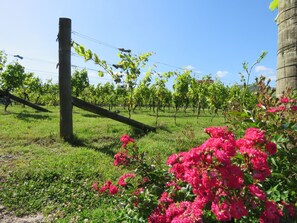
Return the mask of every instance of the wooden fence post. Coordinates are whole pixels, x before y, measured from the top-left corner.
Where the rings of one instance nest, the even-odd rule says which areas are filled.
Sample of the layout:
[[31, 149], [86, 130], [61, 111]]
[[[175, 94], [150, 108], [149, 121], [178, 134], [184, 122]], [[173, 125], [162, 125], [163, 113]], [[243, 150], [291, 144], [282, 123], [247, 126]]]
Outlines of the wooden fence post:
[[71, 81], [71, 19], [67, 18], [59, 18], [59, 32], [58, 36], [59, 44], [59, 86], [60, 108], [60, 137], [67, 141], [71, 141], [73, 138], [73, 129], [72, 108], [72, 104]]

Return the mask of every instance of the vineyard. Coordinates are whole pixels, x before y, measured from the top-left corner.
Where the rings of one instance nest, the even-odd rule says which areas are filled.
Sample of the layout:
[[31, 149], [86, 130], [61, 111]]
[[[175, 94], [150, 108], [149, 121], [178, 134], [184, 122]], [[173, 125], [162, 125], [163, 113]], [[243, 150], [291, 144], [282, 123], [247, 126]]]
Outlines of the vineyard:
[[[206, 75], [199, 80], [194, 75], [191, 70], [177, 71], [172, 71], [160, 73], [148, 67], [144, 77], [140, 80], [141, 67], [145, 64], [148, 59], [148, 55], [133, 56], [130, 52], [119, 51], [121, 60], [117, 63], [110, 66], [106, 65], [107, 74], [114, 78], [114, 82], [107, 82], [103, 84], [94, 85], [89, 83], [88, 72], [86, 69], [75, 69], [72, 76], [71, 83], [73, 95], [74, 96], [92, 104], [104, 107], [111, 111], [116, 111], [120, 108], [127, 111], [129, 119], [137, 109], [139, 111], [148, 109], [154, 113], [156, 119], [155, 124], [157, 125], [159, 116], [162, 112], [171, 111], [174, 118], [177, 113], [192, 113], [199, 117], [202, 111], [209, 111], [213, 116], [224, 113], [229, 106], [233, 106], [237, 103], [245, 104], [248, 108], [252, 108], [256, 101], [255, 95], [251, 92], [256, 90], [255, 84], [248, 84], [244, 76], [240, 85], [227, 86], [218, 80], [212, 80], [210, 75]], [[47, 106], [55, 106], [59, 105], [59, 89], [58, 84], [51, 81], [43, 82], [33, 73], [26, 73], [25, 68], [19, 62], [15, 61], [7, 65], [5, 64], [6, 58], [5, 54], [1, 52], [2, 70], [0, 80], [1, 89], [38, 105]], [[174, 80], [172, 86], [167, 85], [169, 77]], [[82, 49], [82, 47], [76, 47], [76, 49]]]
[[[254, 63], [244, 62], [240, 83], [229, 86], [207, 74], [200, 78], [191, 69], [178, 69], [161, 73], [151, 60], [152, 52], [136, 55], [129, 49], [117, 48], [118, 62], [110, 64], [91, 50], [75, 41], [66, 41], [69, 48], [67, 52], [61, 44], [63, 38], [60, 31], [59, 36], [59, 85], [50, 80], [44, 82], [34, 73], [25, 71], [25, 67], [17, 60], [7, 64], [7, 55], [0, 50], [0, 98], [5, 107], [0, 112], [0, 164], [0, 221], [5, 219], [1, 212], [22, 216], [41, 212], [43, 222], [147, 222], [151, 223], [182, 222], [281, 222], [296, 222], [296, 182], [297, 106], [296, 91], [288, 89], [278, 98], [268, 79], [262, 76], [250, 81], [254, 68], [267, 56], [264, 51]], [[70, 56], [75, 56], [97, 65], [98, 78], [108, 76], [112, 81], [95, 85], [89, 82], [88, 69], [73, 68], [67, 84], [67, 74], [71, 69]], [[74, 134], [68, 138], [61, 135], [65, 114], [62, 108], [67, 103]], [[58, 126], [60, 121], [60, 137]]]

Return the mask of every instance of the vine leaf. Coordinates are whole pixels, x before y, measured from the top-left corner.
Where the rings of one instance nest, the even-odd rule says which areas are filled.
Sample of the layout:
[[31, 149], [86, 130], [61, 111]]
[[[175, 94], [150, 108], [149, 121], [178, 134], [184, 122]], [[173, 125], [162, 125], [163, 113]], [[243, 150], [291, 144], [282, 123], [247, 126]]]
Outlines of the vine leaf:
[[274, 0], [270, 3], [269, 8], [272, 12], [273, 11], [278, 8], [278, 0]]
[[104, 72], [102, 71], [98, 71], [98, 75], [99, 77], [103, 77], [104, 76]]
[[86, 52], [85, 50], [84, 59], [85, 57], [85, 62], [86, 62], [92, 59], [93, 55], [91, 50], [89, 48]]

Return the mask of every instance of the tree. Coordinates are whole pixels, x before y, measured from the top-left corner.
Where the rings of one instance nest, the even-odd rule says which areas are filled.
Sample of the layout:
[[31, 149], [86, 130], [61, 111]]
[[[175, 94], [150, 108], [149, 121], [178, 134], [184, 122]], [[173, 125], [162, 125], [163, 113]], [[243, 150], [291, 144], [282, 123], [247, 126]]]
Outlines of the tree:
[[278, 43], [277, 66], [277, 81], [276, 94], [279, 95], [288, 88], [297, 89], [297, 49], [296, 51], [297, 27], [296, 23], [297, 21], [297, 16], [296, 12], [297, 6], [297, 0], [275, 0], [271, 2], [270, 7], [271, 11], [278, 7], [279, 12], [276, 20], [278, 25]]
[[143, 78], [139, 83], [137, 87], [135, 88], [134, 93], [135, 102], [134, 111], [138, 106], [140, 110], [144, 105], [148, 105], [149, 103], [151, 94], [150, 87], [149, 87], [151, 83], [152, 72], [149, 70]]
[[173, 88], [173, 101], [175, 108], [175, 116], [174, 114], [175, 124], [176, 124], [177, 111], [182, 107], [184, 108], [184, 112], [186, 112], [187, 107], [188, 108], [190, 101], [190, 94], [189, 89], [191, 82], [191, 70], [184, 70], [183, 73], [176, 73], [177, 76], [174, 81]]
[[39, 103], [39, 99], [43, 93], [42, 82], [40, 78], [36, 77], [32, 76], [34, 77], [28, 78], [25, 80], [27, 87], [28, 90], [30, 95], [34, 95], [32, 96], [35, 97], [35, 103], [37, 104]]
[[189, 92], [190, 92], [190, 100], [194, 111], [196, 107], [197, 113], [197, 120], [198, 118], [202, 109], [206, 108], [207, 103], [208, 89], [209, 84], [213, 83], [212, 82], [210, 74], [202, 78], [202, 80], [197, 80], [194, 76], [191, 80]]
[[154, 102], [156, 105], [156, 127], [158, 123], [159, 114], [159, 110], [161, 110], [161, 108], [165, 106], [166, 100], [168, 94], [168, 90], [166, 87], [166, 83], [167, 83], [169, 78], [175, 74], [176, 73], [172, 72], [168, 71], [170, 72], [158, 73], [160, 72], [154, 72], [155, 80], [154, 84], [151, 87], [154, 100]]
[[77, 97], [79, 97], [81, 93], [85, 88], [89, 86], [89, 84], [88, 73], [86, 69], [84, 69], [80, 71], [79, 70], [75, 70], [72, 76], [71, 82], [73, 94]]
[[0, 75], [1, 73], [4, 69], [5, 68], [5, 64], [7, 60], [6, 55], [2, 52], [4, 51], [0, 51]]
[[3, 72], [0, 73], [0, 85], [3, 90], [7, 91], [11, 91], [17, 88], [18, 88], [22, 87], [26, 78], [25, 69], [22, 65], [17, 62], [13, 62], [13, 63], [8, 64]]

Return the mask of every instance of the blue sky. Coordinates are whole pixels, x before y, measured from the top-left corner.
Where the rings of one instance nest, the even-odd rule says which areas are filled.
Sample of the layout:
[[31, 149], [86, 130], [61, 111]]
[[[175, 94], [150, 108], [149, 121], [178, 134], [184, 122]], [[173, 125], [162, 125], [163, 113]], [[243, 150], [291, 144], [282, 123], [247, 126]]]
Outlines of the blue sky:
[[[177, 67], [181, 68], [190, 67], [195, 71], [197, 78], [210, 74], [214, 78], [218, 78], [225, 84], [240, 83], [240, 78], [239, 74], [242, 70], [242, 62], [246, 61], [252, 63], [256, 60], [262, 51], [268, 51], [268, 54], [261, 64], [255, 68], [252, 74], [252, 80], [261, 74], [273, 79], [272, 84], [275, 85], [275, 78], [277, 43], [277, 26], [274, 20], [277, 13], [269, 11], [270, 0], [142, 0], [86, 0], [82, 1], [74, 0], [1, 0], [1, 7], [0, 50], [4, 50], [8, 55], [9, 61], [16, 59], [10, 55], [22, 55], [24, 59], [18, 61], [29, 71], [33, 72], [44, 80], [51, 79], [56, 82], [58, 78], [58, 71], [55, 66], [58, 61], [58, 43], [56, 42], [59, 18], [66, 17], [72, 19], [72, 31], [95, 39], [104, 44], [99, 44], [86, 38], [73, 34], [72, 39], [95, 52], [103, 59], [110, 63], [118, 61], [116, 50], [105, 44], [130, 49], [135, 53], [156, 52], [151, 58], [152, 62], [157, 63], [157, 71], [174, 71]], [[93, 69], [98, 69], [91, 63], [84, 63], [82, 58], [73, 57], [72, 64]], [[95, 72], [89, 71], [89, 78], [92, 83], [104, 82], [110, 80], [110, 77], [99, 78]]]

